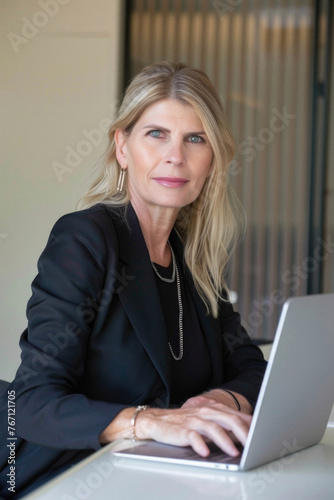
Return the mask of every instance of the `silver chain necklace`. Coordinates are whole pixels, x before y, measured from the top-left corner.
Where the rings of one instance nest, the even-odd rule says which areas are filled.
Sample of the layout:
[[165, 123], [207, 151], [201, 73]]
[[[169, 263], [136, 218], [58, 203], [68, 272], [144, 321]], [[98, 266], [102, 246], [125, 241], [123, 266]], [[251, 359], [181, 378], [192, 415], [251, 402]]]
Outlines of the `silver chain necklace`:
[[183, 356], [183, 308], [181, 292], [180, 278], [175, 256], [172, 248], [169, 242], [168, 243], [169, 247], [171, 251], [172, 256], [173, 270], [171, 278], [166, 278], [162, 277], [156, 268], [153, 262], [151, 262], [153, 269], [158, 277], [163, 281], [169, 283], [173, 283], [175, 280], [176, 275], [177, 292], [179, 311], [179, 356], [175, 355], [172, 347], [170, 341], [168, 344], [172, 357], [177, 361], [181, 360]]

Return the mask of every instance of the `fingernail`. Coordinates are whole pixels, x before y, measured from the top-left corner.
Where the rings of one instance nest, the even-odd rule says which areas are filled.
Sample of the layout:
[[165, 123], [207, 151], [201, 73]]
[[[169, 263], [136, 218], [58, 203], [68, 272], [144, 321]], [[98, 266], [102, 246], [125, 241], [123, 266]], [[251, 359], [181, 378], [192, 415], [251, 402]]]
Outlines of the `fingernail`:
[[235, 457], [236, 457], [240, 455], [240, 453], [238, 449], [234, 447], [232, 448], [231, 449], [233, 453], [230, 454]]

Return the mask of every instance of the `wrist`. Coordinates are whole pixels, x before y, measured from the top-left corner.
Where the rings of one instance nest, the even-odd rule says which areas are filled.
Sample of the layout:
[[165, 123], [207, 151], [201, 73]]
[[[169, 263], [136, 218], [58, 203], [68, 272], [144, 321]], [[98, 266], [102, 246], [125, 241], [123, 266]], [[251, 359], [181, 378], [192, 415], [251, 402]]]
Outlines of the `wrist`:
[[236, 411], [242, 411], [242, 406], [240, 402], [240, 395], [236, 393], [226, 389], [220, 388], [216, 388], [218, 389], [213, 389], [202, 395], [208, 398], [213, 399], [217, 402], [221, 403]]
[[234, 400], [231, 396], [232, 394], [236, 398], [240, 406], [240, 411], [247, 414], [251, 415], [253, 412], [253, 407], [244, 396], [239, 393], [221, 388], [217, 388], [212, 390], [207, 393], [208, 397], [215, 399], [218, 402], [220, 402], [226, 405], [230, 408], [238, 411], [237, 405]]
[[145, 440], [154, 439], [154, 435], [161, 424], [161, 419], [164, 420], [170, 411], [166, 409], [146, 407], [148, 408], [144, 411], [140, 411], [137, 415], [135, 425], [135, 433], [137, 440]]
[[143, 438], [138, 437], [136, 430], [137, 417], [138, 418], [140, 413], [146, 411], [149, 407], [146, 405], [139, 405], [134, 411], [132, 415], [130, 423], [131, 427], [131, 439], [135, 441], [142, 439]]
[[134, 407], [130, 407], [122, 410], [119, 413], [99, 435], [99, 439], [101, 444], [106, 444], [115, 440], [119, 438], [129, 438], [131, 431], [130, 421], [135, 409]]
[[222, 389], [223, 391], [231, 397], [238, 411], [241, 411], [241, 406], [239, 401], [236, 395], [231, 391], [226, 389]]

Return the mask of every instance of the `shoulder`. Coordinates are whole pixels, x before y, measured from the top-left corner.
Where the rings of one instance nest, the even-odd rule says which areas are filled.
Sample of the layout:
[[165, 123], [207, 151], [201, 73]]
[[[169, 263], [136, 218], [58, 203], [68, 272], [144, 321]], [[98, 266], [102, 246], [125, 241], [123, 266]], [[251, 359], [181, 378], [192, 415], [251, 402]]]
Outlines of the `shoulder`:
[[57, 227], [65, 228], [68, 226], [76, 226], [80, 227], [84, 226], [107, 228], [114, 225], [114, 224], [121, 216], [122, 210], [124, 213], [124, 208], [120, 207], [121, 208], [106, 205], [101, 203], [93, 206], [87, 209], [75, 211], [64, 215], [57, 220], [54, 227], [59, 228]]
[[73, 212], [64, 215], [57, 220], [52, 229], [51, 234], [66, 233], [75, 237], [80, 237], [80, 235], [86, 235], [92, 237], [102, 236], [115, 237], [117, 231], [121, 225], [121, 222], [124, 217], [125, 207], [119, 207], [109, 206], [105, 204], [98, 204], [86, 209]]
[[78, 259], [85, 255], [90, 255], [100, 260], [103, 255], [114, 254], [118, 251], [119, 229], [119, 222], [122, 218], [123, 207], [113, 207], [103, 204], [99, 204], [89, 208], [69, 213], [64, 215], [57, 220], [52, 229], [45, 250], [55, 258], [60, 249], [62, 253], [77, 255]]

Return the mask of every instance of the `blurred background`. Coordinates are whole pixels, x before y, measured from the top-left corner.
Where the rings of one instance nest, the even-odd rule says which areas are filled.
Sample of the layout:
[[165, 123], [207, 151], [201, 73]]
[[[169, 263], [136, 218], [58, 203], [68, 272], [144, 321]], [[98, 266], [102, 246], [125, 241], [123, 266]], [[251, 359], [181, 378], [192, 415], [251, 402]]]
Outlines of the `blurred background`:
[[36, 263], [55, 221], [63, 214], [74, 210], [82, 188], [82, 180], [98, 160], [107, 145], [107, 129], [118, 108], [122, 92], [134, 74], [148, 64], [164, 59], [185, 62], [205, 71], [214, 83], [224, 103], [237, 144], [237, 152], [231, 167], [231, 181], [246, 210], [248, 225], [246, 235], [233, 260], [229, 275], [229, 284], [234, 293], [235, 304], [251, 337], [259, 343], [272, 342], [283, 302], [290, 296], [334, 292], [334, 118], [333, 9], [331, 0], [93, 0], [2, 0], [0, 4], [1, 106], [1, 191], [0, 232], [1, 285], [0, 316], [0, 378], [12, 380], [19, 362], [18, 339], [26, 325], [25, 308], [31, 293], [30, 284], [36, 273]]

